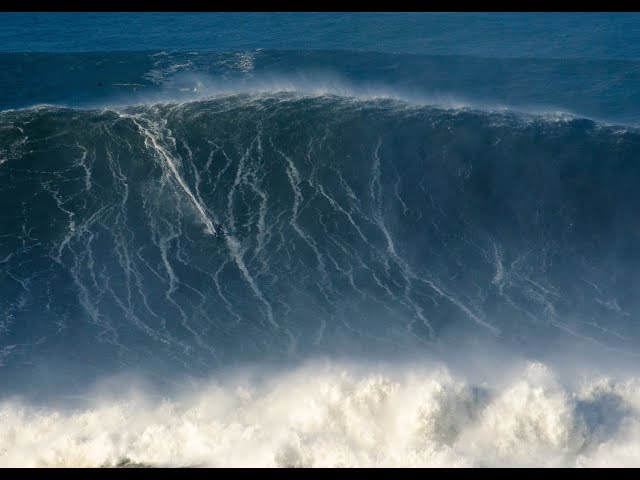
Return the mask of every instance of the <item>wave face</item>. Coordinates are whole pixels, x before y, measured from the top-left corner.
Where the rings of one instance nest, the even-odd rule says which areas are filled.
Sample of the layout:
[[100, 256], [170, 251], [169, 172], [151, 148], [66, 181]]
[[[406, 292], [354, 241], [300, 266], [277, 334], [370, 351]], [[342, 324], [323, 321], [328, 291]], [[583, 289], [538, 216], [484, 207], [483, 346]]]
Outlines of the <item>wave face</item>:
[[173, 367], [196, 373], [233, 359], [290, 358], [324, 352], [367, 352], [372, 347], [402, 352], [408, 348], [427, 349], [448, 336], [492, 338], [535, 351], [573, 337], [621, 352], [638, 353], [639, 330], [635, 321], [639, 234], [634, 207], [640, 200], [636, 184], [640, 146], [638, 131], [598, 125], [585, 119], [555, 119], [422, 107], [389, 100], [362, 100], [329, 96], [267, 95], [229, 95], [205, 101], [132, 107], [121, 110], [79, 110], [50, 107], [2, 112], [0, 127], [3, 143], [1, 204], [7, 206], [2, 219], [3, 362], [5, 366], [80, 362], [86, 371], [145, 365], [161, 373]]
[[632, 52], [623, 58], [489, 58], [339, 51], [272, 51], [259, 49], [227, 52], [2, 53], [0, 61], [0, 465], [188, 466], [570, 466], [637, 465], [640, 451], [638, 361], [640, 353], [639, 247], [640, 97], [634, 94], [640, 67]]

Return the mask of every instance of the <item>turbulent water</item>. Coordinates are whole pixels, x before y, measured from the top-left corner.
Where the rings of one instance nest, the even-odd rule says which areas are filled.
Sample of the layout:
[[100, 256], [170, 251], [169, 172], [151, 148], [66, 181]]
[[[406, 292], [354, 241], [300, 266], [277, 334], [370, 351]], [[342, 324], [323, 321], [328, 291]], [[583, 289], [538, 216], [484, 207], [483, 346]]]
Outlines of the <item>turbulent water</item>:
[[629, 86], [639, 77], [640, 63], [630, 59], [506, 59], [372, 53], [250, 50], [234, 52], [0, 53], [0, 368], [0, 466], [110, 466], [114, 465], [191, 466], [637, 466], [640, 452], [640, 340], [639, 305], [640, 231], [638, 220], [640, 164], [639, 98], [631, 88], [617, 88], [611, 77]]
[[640, 382], [637, 377], [617, 381], [597, 376], [579, 380], [571, 387], [564, 386], [547, 367], [537, 362], [518, 366], [498, 381], [471, 383], [436, 365], [422, 365], [402, 372], [379, 369], [374, 373], [363, 372], [358, 367], [323, 363], [265, 377], [255, 372], [234, 373], [233, 379], [198, 385], [197, 389], [171, 398], [155, 397], [136, 392], [114, 398], [106, 388], [91, 396], [91, 407], [73, 410], [44, 410], [15, 404], [0, 405], [2, 465], [33, 466], [174, 466], [252, 467], [453, 466], [459, 467], [508, 466], [637, 466], [638, 439], [640, 435]]

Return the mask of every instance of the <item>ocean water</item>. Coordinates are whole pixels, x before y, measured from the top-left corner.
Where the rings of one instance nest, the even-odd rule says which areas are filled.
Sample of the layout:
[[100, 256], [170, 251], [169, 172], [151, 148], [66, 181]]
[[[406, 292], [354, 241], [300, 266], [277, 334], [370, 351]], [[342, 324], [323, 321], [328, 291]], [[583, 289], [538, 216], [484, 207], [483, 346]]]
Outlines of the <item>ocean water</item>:
[[134, 13], [1, 13], [0, 24], [0, 466], [640, 466], [640, 189], [640, 14], [355, 13]]

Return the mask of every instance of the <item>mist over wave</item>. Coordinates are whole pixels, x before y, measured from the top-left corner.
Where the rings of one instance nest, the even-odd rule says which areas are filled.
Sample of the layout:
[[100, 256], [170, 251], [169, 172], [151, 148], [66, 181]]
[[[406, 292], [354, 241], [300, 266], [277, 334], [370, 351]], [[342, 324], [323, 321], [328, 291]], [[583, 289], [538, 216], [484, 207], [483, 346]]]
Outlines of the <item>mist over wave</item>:
[[570, 112], [609, 123], [639, 126], [640, 101], [633, 91], [640, 78], [640, 62], [636, 60], [574, 58], [570, 59], [534, 58], [484, 58], [471, 56], [402, 54], [344, 51], [267, 50], [259, 49], [227, 52], [187, 51], [52, 53], [0, 53], [0, 108], [22, 108], [36, 104], [49, 104], [94, 107], [202, 99], [214, 94], [296, 91], [303, 93], [329, 93], [360, 98], [383, 97], [443, 106], [471, 106], [475, 108], [519, 110], [529, 112]]

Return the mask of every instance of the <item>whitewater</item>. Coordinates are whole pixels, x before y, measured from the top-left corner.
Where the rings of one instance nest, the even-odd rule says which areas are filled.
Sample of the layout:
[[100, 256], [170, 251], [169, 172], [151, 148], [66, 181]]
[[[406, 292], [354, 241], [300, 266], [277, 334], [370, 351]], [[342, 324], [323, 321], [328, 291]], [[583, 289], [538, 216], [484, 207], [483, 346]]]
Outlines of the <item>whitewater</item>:
[[140, 466], [235, 467], [499, 467], [519, 466], [574, 467], [636, 466], [640, 445], [640, 379], [633, 377], [615, 379], [599, 376], [575, 379], [572, 386], [563, 383], [545, 364], [531, 362], [515, 366], [499, 380], [472, 382], [436, 364], [393, 371], [338, 364], [324, 360], [264, 377], [264, 371], [238, 371], [224, 379], [192, 387], [176, 397], [152, 396], [132, 384], [115, 400], [111, 389], [103, 387], [88, 394], [83, 408], [38, 408], [8, 401], [0, 403], [0, 466], [75, 467]]

